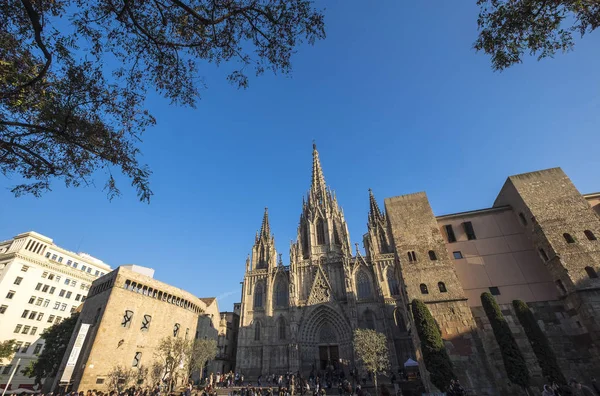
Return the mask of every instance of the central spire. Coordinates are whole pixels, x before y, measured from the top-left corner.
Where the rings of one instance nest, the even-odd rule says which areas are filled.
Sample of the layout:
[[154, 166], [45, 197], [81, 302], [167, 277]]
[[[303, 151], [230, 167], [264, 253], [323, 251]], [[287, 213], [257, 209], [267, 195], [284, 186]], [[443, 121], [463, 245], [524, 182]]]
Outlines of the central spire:
[[376, 224], [377, 221], [382, 219], [383, 217], [379, 207], [371, 189], [369, 189], [369, 198], [370, 202], [369, 217], [369, 224], [374, 225], [372, 224]]
[[265, 207], [264, 214], [263, 218], [259, 235], [260, 237], [264, 237], [269, 238], [270, 234], [270, 228], [268, 216], [268, 209], [269, 208]]
[[323, 200], [326, 196], [326, 186], [324, 177], [316, 145], [313, 141], [313, 163], [312, 172], [311, 195], [312, 195]]

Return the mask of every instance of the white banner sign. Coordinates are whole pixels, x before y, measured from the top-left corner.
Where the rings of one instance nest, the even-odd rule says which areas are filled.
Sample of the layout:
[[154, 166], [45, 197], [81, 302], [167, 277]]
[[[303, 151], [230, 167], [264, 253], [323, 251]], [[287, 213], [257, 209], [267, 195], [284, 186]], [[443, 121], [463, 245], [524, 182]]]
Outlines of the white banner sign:
[[81, 324], [78, 334], [70, 354], [66, 365], [61, 378], [60, 382], [68, 382], [70, 381], [76, 364], [78, 359], [90, 326], [90, 324]]

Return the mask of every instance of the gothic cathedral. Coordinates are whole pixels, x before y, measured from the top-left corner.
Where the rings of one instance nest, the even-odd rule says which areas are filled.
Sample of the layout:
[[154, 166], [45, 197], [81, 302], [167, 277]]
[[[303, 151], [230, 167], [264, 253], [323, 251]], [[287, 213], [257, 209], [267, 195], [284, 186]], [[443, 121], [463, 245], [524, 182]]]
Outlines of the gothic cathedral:
[[251, 256], [247, 259], [242, 291], [241, 314], [236, 367], [238, 372], [250, 377], [267, 374], [299, 371], [305, 376], [311, 371], [338, 369], [347, 371], [354, 367], [353, 332], [355, 328], [371, 328], [387, 335], [392, 369], [397, 369], [409, 358], [416, 357], [406, 325], [406, 315], [400, 294], [399, 275], [394, 265], [394, 255], [385, 216], [380, 210], [373, 194], [369, 191], [368, 231], [363, 238], [365, 256], [361, 255], [357, 247], [353, 256], [346, 222], [334, 193], [326, 186], [316, 146], [313, 145], [312, 186], [303, 202], [296, 242], [292, 242], [290, 249], [290, 266], [285, 266], [277, 255], [266, 208], [260, 231], [256, 236]]

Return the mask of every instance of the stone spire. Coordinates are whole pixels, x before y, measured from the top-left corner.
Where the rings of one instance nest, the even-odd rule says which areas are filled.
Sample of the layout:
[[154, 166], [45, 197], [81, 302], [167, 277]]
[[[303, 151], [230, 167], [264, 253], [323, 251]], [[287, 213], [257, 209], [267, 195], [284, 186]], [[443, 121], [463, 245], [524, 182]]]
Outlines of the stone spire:
[[269, 208], [265, 207], [262, 223], [259, 235], [260, 237], [264, 237], [269, 238], [270, 236], [270, 228], [268, 214], [268, 209]]
[[275, 248], [275, 241], [270, 229], [268, 214], [268, 208], [265, 208], [261, 225], [260, 231], [257, 232], [255, 239], [255, 243], [252, 250], [252, 255], [251, 266], [252, 270], [268, 268], [275, 268], [277, 264], [277, 256]]
[[319, 157], [319, 154], [316, 147], [316, 145], [313, 141], [313, 156], [312, 175], [312, 179], [310, 193], [311, 196], [319, 201], [323, 202], [327, 195], [326, 186], [324, 177]]
[[369, 197], [370, 205], [368, 222], [371, 226], [375, 225], [378, 221], [382, 220], [384, 217], [381, 212], [376, 200], [371, 189], [369, 189]]

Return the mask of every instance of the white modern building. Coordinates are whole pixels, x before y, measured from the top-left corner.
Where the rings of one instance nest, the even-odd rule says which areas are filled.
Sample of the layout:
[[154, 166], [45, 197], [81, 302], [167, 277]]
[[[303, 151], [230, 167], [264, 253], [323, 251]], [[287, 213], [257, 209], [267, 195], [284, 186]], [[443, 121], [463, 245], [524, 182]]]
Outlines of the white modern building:
[[71, 315], [86, 299], [90, 286], [95, 279], [111, 271], [111, 267], [86, 253], [75, 253], [55, 245], [52, 239], [35, 232], [26, 232], [6, 241], [0, 242], [0, 342], [12, 339], [16, 340], [15, 353], [11, 359], [0, 360], [0, 389], [5, 388], [10, 375], [20, 359], [17, 371], [8, 389], [26, 388], [33, 389], [34, 379], [23, 376], [21, 372], [44, 349], [44, 341], [39, 336], [45, 329]]

